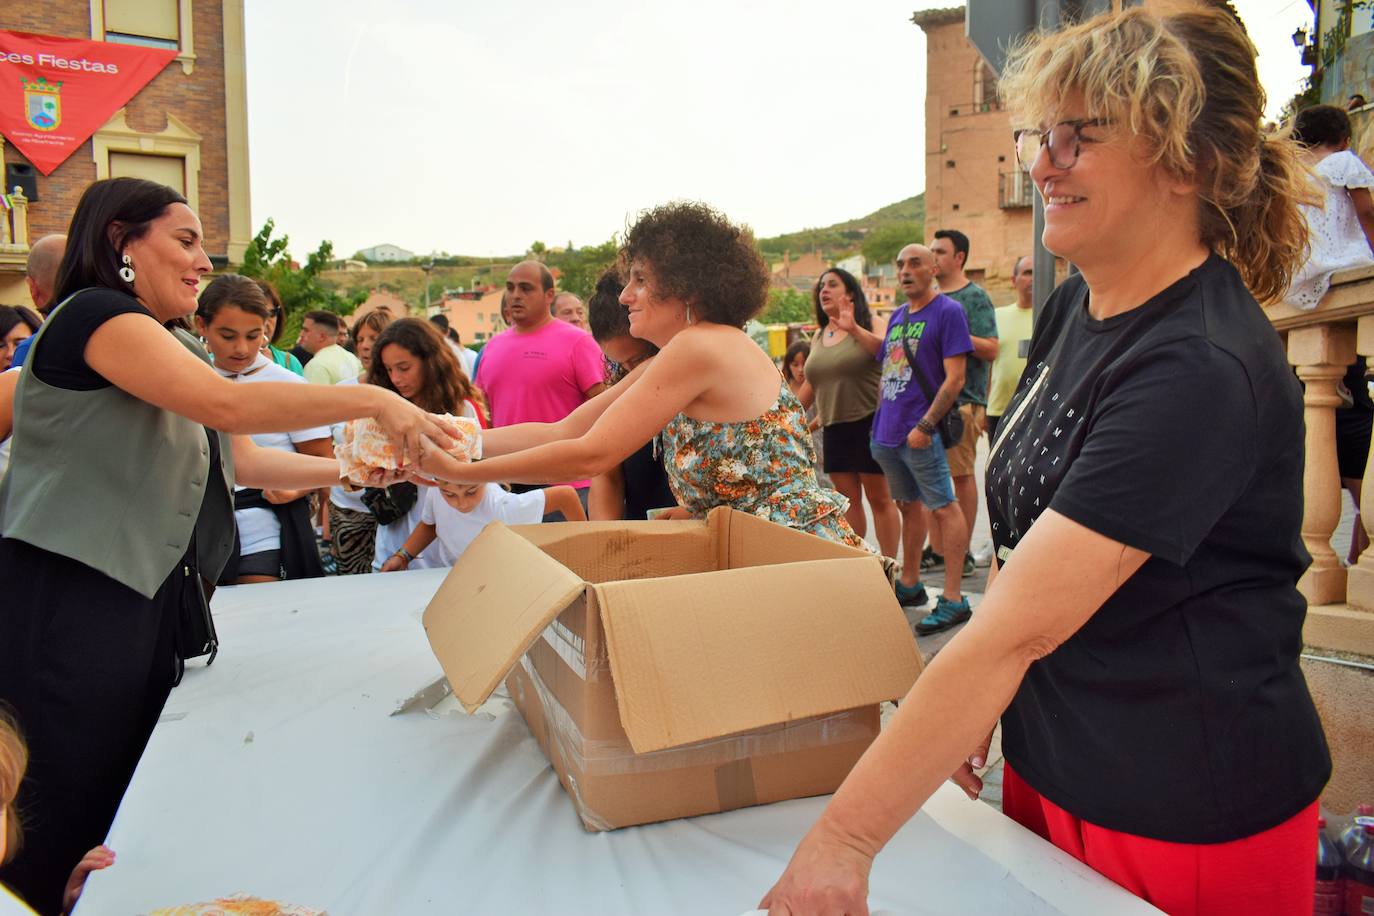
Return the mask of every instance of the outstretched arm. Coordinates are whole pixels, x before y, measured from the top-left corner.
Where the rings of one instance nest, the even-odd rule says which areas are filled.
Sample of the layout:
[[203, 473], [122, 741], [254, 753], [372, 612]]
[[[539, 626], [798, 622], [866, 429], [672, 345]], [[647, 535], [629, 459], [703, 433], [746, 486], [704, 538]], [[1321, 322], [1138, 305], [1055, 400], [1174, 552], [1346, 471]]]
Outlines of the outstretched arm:
[[231, 438], [235, 472], [235, 482], [242, 486], [270, 490], [304, 490], [326, 488], [340, 483], [340, 469], [336, 459], [260, 447], [247, 436], [236, 435]]
[[[549, 483], [596, 476], [617, 465], [659, 433], [670, 419], [690, 406], [709, 386], [716, 373], [710, 343], [689, 335], [678, 335], [657, 357], [620, 383], [579, 409], [585, 410], [607, 399], [598, 416], [579, 437], [553, 441], [472, 463], [458, 461], [434, 446], [427, 446], [421, 456], [421, 470], [434, 477], [459, 482], [500, 482]], [[484, 456], [489, 454], [484, 439]]]
[[561, 440], [577, 438], [586, 434], [611, 405], [647, 370], [653, 360], [647, 360], [609, 389], [602, 386], [593, 397], [586, 401], [564, 419], [556, 423], [524, 423], [484, 430], [482, 434], [484, 456], [490, 458]]
[[263, 382], [251, 386], [237, 385], [213, 371], [148, 315], [129, 313], [110, 318], [91, 335], [83, 355], [91, 368], [118, 388], [146, 402], [220, 431], [243, 434], [287, 431], [330, 424], [354, 418], [373, 417], [412, 454], [418, 453], [421, 436], [444, 440], [449, 432], [429, 418], [427, 413], [390, 391], [372, 385], [303, 387], [288, 383]]

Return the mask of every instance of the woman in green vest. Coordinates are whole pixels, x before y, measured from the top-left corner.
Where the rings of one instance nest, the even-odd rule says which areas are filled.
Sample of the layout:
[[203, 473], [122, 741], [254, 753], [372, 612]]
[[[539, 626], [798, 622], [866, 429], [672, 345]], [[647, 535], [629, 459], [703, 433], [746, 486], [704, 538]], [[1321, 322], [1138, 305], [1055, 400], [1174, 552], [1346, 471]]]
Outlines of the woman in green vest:
[[444, 433], [421, 409], [376, 386], [236, 385], [213, 370], [202, 347], [181, 325], [196, 310], [199, 281], [210, 269], [200, 221], [180, 194], [157, 183], [119, 177], [90, 185], [75, 210], [57, 285], [57, 307], [36, 337], [15, 391], [10, 469], [0, 485], [0, 577], [8, 591], [0, 605], [0, 703], [11, 707], [31, 751], [31, 763], [18, 803], [26, 821], [26, 845], [0, 877], [41, 913], [60, 911], [64, 881], [84, 852], [101, 842], [181, 665], [179, 620], [183, 608], [200, 601], [200, 580], [216, 581], [235, 538], [231, 485], [289, 489], [328, 487], [339, 480], [336, 461], [258, 447], [247, 434], [286, 431], [371, 415], [416, 454], [421, 435]]

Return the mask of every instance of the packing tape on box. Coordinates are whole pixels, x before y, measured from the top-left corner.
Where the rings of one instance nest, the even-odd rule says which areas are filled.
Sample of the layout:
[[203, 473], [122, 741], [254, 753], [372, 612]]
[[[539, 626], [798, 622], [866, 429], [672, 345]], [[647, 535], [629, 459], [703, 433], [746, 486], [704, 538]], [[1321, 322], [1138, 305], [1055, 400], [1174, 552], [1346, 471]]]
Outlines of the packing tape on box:
[[[729, 736], [637, 755], [626, 740], [591, 740], [583, 736], [578, 725], [544, 682], [526, 657], [519, 662], [538, 695], [551, 740], [556, 741], [563, 759], [582, 772], [597, 775], [634, 774], [708, 765], [724, 766], [746, 761], [750, 758], [869, 738], [873, 734], [862, 710], [850, 710], [769, 726], [741, 735]], [[748, 775], [752, 787], [752, 776], [741, 769], [736, 777], [723, 777], [728, 784]]]
[[585, 638], [576, 634], [556, 618], [542, 632], [542, 640], [555, 651], [578, 677], [587, 681], [589, 668], [594, 674], [609, 668], [609, 661], [604, 651], [597, 657], [588, 662], [585, 649]]

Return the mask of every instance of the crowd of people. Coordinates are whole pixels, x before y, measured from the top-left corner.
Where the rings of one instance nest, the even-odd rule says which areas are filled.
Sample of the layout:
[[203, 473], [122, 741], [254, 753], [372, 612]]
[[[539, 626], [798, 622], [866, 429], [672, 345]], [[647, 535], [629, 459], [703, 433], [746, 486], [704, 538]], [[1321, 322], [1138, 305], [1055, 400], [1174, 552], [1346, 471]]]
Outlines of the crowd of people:
[[[775, 914], [863, 913], [872, 858], [949, 774], [974, 798], [993, 725], [1002, 721], [1007, 814], [1168, 912], [1296, 911], [1311, 900], [1318, 795], [1331, 770], [1324, 737], [1298, 664], [1302, 618], [1302, 396], [1276, 335], [1257, 302], [1285, 296], [1307, 255], [1309, 189], [1298, 143], [1263, 132], [1253, 47], [1229, 10], [1204, 7], [1167, 14], [1131, 8], [1044, 36], [1014, 52], [1001, 88], [1019, 123], [1015, 152], [1046, 202], [1045, 246], [1081, 270], [1055, 291], [1032, 329], [1030, 258], [1014, 266], [1015, 300], [999, 309], [966, 273], [970, 240], [954, 228], [902, 247], [895, 264], [904, 301], [880, 327], [855, 276], [832, 267], [814, 285], [815, 333], [777, 364], [743, 329], [766, 303], [770, 275], [749, 230], [702, 203], [673, 203], [642, 212], [585, 304], [534, 259], [509, 270], [502, 309], [509, 327], [472, 354], [443, 322], [373, 310], [348, 325], [330, 311], [309, 311], [293, 350], [277, 348], [286, 317], [270, 284], [211, 271], [198, 218], [176, 191], [127, 177], [93, 183], [75, 209], [68, 234], [35, 243], [29, 284], [40, 313], [1, 311], [0, 435], [9, 453], [0, 492], [0, 698], [15, 720], [0, 726], [0, 803], [15, 797], [24, 840], [0, 879], [43, 914], [68, 908], [85, 872], [113, 861], [99, 846], [185, 657], [188, 631], [214, 586], [452, 565], [488, 522], [699, 517], [724, 505], [864, 550], [870, 514], [879, 550], [901, 561], [895, 595], [907, 607], [931, 605], [922, 575], [943, 568], [942, 589], [915, 629], [926, 634], [968, 622], [929, 666], [807, 836], [763, 905]], [[348, 420], [374, 418], [406, 455], [407, 466], [366, 490], [341, 481], [332, 450]], [[1302, 134], [1306, 153], [1366, 227], [1372, 181], [1340, 155], [1347, 132]], [[974, 459], [985, 434], [992, 572], [976, 615], [961, 588], [979, 504]], [[458, 461], [446, 448], [461, 416], [481, 428], [482, 460]]]

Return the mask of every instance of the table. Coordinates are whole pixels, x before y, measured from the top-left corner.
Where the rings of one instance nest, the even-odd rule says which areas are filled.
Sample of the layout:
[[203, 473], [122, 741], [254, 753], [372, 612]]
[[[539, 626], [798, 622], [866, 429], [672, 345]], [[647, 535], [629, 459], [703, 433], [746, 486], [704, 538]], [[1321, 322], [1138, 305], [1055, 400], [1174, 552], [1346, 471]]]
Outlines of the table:
[[[191, 662], [151, 738], [107, 841], [119, 856], [114, 868], [91, 875], [77, 916], [134, 913], [241, 892], [346, 914], [494, 913], [507, 914], [739, 914], [750, 910], [778, 877], [796, 844], [824, 807], [825, 799], [808, 799], [598, 834], [585, 833], [548, 763], [509, 700], [494, 698], [476, 716], [419, 708], [392, 715], [401, 702], [442, 677], [423, 632], [420, 615], [448, 569], [226, 587], [213, 597], [222, 650], [212, 666]], [[946, 784], [876, 860], [870, 905], [897, 913], [1140, 914], [1159, 912], [991, 809]]]

